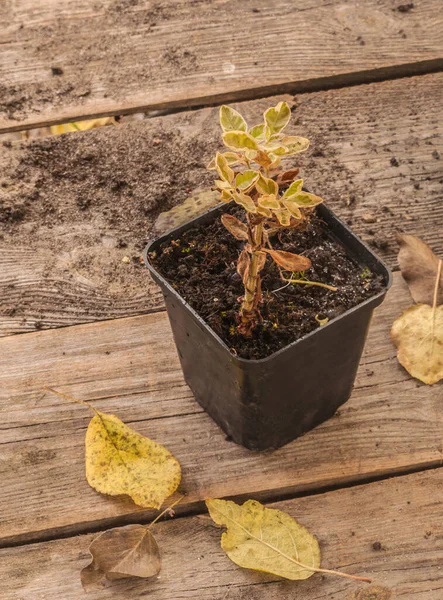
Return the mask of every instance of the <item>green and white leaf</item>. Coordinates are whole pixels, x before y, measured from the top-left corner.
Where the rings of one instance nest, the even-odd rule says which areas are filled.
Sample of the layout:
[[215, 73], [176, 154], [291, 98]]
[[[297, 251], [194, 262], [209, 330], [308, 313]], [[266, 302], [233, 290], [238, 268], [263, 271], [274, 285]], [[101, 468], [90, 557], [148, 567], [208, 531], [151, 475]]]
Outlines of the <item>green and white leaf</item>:
[[[226, 160], [229, 166], [233, 166], [242, 163], [242, 156], [239, 154], [232, 152], [227, 151], [229, 152], [222, 153], [222, 154]], [[216, 170], [216, 158], [214, 157], [207, 166], [208, 171], [209, 170]]]
[[266, 138], [269, 139], [271, 135], [278, 133], [284, 129], [288, 123], [291, 116], [291, 112], [289, 106], [286, 102], [280, 102], [274, 107], [270, 108], [265, 111], [264, 116], [265, 122], [267, 127], [266, 130]]
[[[281, 145], [285, 146], [285, 150], [284, 154], [288, 156], [296, 154], [307, 150], [309, 146], [309, 139], [297, 136], [285, 136], [281, 141]], [[281, 155], [279, 151], [275, 152], [276, 155]]]
[[234, 176], [234, 171], [230, 168], [227, 160], [223, 154], [217, 152], [216, 157], [216, 169], [218, 173], [222, 180], [232, 183]]
[[251, 197], [246, 194], [243, 193], [233, 192], [233, 198], [236, 203], [240, 205], [244, 208], [249, 212], [254, 213], [256, 212], [256, 206]]
[[313, 194], [303, 191], [288, 198], [291, 202], [296, 204], [301, 207], [308, 208], [316, 206], [322, 203], [323, 199]]
[[228, 190], [232, 189], [232, 185], [228, 182], [224, 180], [215, 180], [214, 182], [217, 188], [221, 190]]
[[235, 186], [242, 191], [245, 191], [249, 189], [254, 185], [257, 180], [259, 176], [259, 172], [252, 170], [247, 170], [241, 173], [238, 173], [235, 179]]
[[224, 105], [220, 107], [220, 123], [222, 128], [224, 132], [235, 131], [247, 131], [247, 124], [245, 120], [239, 112], [228, 106]]
[[301, 219], [302, 218], [302, 214], [298, 205], [290, 199], [284, 199], [283, 197], [282, 203], [284, 206], [290, 213], [293, 217], [297, 219]]
[[259, 197], [258, 202], [259, 205], [264, 208], [276, 210], [280, 208], [280, 204], [275, 195], [276, 194], [272, 194], [270, 195], [266, 195]]
[[249, 131], [249, 134], [254, 138], [259, 141], [264, 140], [265, 136], [265, 127], [264, 123], [252, 127]]
[[303, 187], [303, 182], [302, 178], [297, 180], [293, 181], [284, 193], [282, 198], [288, 198], [288, 199], [297, 194], [301, 192]]
[[276, 195], [278, 194], [279, 188], [278, 184], [272, 179], [266, 177], [261, 174], [257, 181], [256, 186], [257, 190], [262, 194], [269, 195], [273, 194]]
[[225, 145], [229, 148], [233, 150], [247, 151], [248, 150], [257, 150], [258, 146], [257, 141], [253, 137], [246, 133], [241, 131], [229, 131], [224, 133], [222, 137]]

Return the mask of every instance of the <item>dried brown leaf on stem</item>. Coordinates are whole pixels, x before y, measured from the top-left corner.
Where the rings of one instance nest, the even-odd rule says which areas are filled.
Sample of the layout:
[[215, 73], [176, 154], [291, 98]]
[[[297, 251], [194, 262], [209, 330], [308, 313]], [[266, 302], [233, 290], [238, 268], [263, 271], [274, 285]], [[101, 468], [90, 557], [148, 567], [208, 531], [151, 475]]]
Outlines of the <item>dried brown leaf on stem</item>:
[[183, 498], [183, 496], [166, 509], [148, 526], [134, 524], [111, 529], [100, 534], [90, 543], [89, 550], [92, 557], [91, 563], [82, 569], [80, 575], [83, 588], [87, 591], [99, 590], [110, 585], [112, 581], [122, 579], [134, 577], [141, 578], [151, 578], [158, 574], [161, 568], [160, 550], [150, 528], [165, 514], [172, 512], [172, 508]]
[[[400, 247], [398, 256], [398, 260], [402, 275], [407, 283], [415, 303], [432, 304], [438, 267], [439, 263], [439, 259], [427, 244], [416, 236], [397, 233], [396, 237]], [[443, 273], [441, 273], [439, 280], [438, 288], [437, 305], [443, 304]]]
[[414, 300], [420, 299], [419, 303], [408, 308], [403, 313], [394, 323], [391, 330], [391, 337], [397, 349], [397, 356], [400, 363], [412, 376], [429, 385], [437, 383], [443, 378], [443, 306], [441, 302], [442, 281], [443, 275], [442, 260], [438, 259], [428, 246], [418, 238], [411, 236], [399, 236], [400, 247], [399, 260], [403, 275], [408, 284]]

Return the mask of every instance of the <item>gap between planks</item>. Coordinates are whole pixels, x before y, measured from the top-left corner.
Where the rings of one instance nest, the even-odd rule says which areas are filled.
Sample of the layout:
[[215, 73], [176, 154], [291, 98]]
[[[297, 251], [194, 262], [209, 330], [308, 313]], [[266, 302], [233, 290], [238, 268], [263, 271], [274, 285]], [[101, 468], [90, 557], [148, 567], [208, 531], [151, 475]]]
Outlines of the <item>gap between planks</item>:
[[360, 71], [308, 80], [284, 82], [271, 85], [220, 93], [209, 96], [190, 97], [174, 101], [161, 102], [148, 104], [138, 103], [131, 105], [119, 105], [112, 108], [86, 112], [80, 110], [61, 116], [57, 116], [51, 119], [37, 120], [12, 126], [0, 126], [0, 142], [2, 134], [25, 131], [29, 130], [85, 120], [145, 113], [148, 118], [154, 118], [189, 111], [220, 106], [221, 104], [257, 100], [285, 94], [301, 94], [333, 90], [367, 84], [437, 73], [443, 71], [443, 58], [429, 60]]
[[[362, 3], [328, 0], [313, 3], [309, 0], [272, 0], [260, 2], [260, 10], [248, 1], [234, 3], [227, 0], [185, 0], [155, 3], [143, 0], [134, 3], [106, 0], [98, 4], [77, 0], [74, 10], [71, 0], [40, 0], [37, 11], [30, 0], [0, 5], [0, 16], [6, 25], [0, 36], [4, 59], [0, 68], [2, 116], [0, 126], [4, 131], [57, 121], [114, 113], [118, 111], [188, 106], [244, 99], [264, 92], [257, 88], [257, 80], [266, 82], [265, 94], [286, 89], [298, 91], [318, 89], [332, 83], [372, 80], [376, 77], [395, 77], [397, 73], [415, 74], [439, 69], [443, 55], [439, 0], [427, 0], [416, 4], [404, 14], [389, 0], [366, 0]], [[233, 23], [241, 23], [242, 36], [233, 28]]]
[[[131, 524], [149, 524], [166, 507], [174, 501], [175, 496], [167, 499], [159, 511], [152, 511], [146, 510], [142, 513], [128, 514], [88, 523], [83, 526], [79, 525], [51, 529], [36, 533], [30, 532], [28, 534], [10, 539], [6, 538], [0, 539], [0, 549], [34, 545], [39, 543], [71, 538], [80, 535], [86, 535], [99, 533], [115, 527], [119, 527]], [[303, 491], [297, 492], [293, 488], [272, 490], [252, 494], [253, 499], [258, 500], [263, 504], [267, 504], [317, 496], [341, 490], [349, 490], [382, 482], [388, 482], [392, 480], [430, 471], [440, 473], [443, 466], [443, 460], [426, 464], [416, 465], [393, 472], [388, 472], [371, 476], [370, 473], [363, 478], [358, 478], [322, 486], [309, 488]], [[202, 501], [192, 502], [183, 506], [179, 504], [174, 507], [174, 520], [202, 515], [207, 512], [206, 504]], [[237, 495], [233, 494], [222, 498], [234, 501], [240, 504], [251, 498], [251, 494], [244, 493]]]

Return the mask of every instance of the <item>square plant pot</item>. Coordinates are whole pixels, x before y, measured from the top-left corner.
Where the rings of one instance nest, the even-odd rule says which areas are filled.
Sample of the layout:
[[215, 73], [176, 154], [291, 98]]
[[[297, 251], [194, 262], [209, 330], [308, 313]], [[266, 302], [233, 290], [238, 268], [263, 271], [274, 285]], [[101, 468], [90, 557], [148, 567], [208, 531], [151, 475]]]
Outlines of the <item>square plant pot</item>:
[[384, 289], [315, 330], [267, 357], [259, 360], [244, 359], [233, 354], [224, 342], [162, 276], [151, 263], [149, 255], [165, 242], [179, 237], [189, 228], [211, 223], [226, 210], [227, 204], [222, 204], [151, 242], [144, 251], [145, 262], [154, 280], [161, 287], [185, 379], [198, 402], [231, 439], [249, 449], [258, 450], [281, 447], [333, 416], [338, 407], [349, 399], [364, 346], [373, 310], [382, 302], [392, 282], [392, 275], [386, 265], [324, 204], [317, 206], [317, 213], [326, 224], [331, 235], [341, 243], [350, 257], [363, 267], [369, 267], [371, 271], [383, 277]]

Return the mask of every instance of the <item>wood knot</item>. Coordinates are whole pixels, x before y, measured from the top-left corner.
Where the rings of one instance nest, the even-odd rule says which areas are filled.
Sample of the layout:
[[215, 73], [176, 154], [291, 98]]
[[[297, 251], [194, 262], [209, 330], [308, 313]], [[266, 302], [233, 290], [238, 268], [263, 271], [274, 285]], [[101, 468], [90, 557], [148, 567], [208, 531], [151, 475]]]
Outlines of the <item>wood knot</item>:
[[371, 586], [369, 587], [363, 588], [349, 596], [348, 600], [389, 600], [392, 596], [392, 592], [387, 588], [380, 586]]

